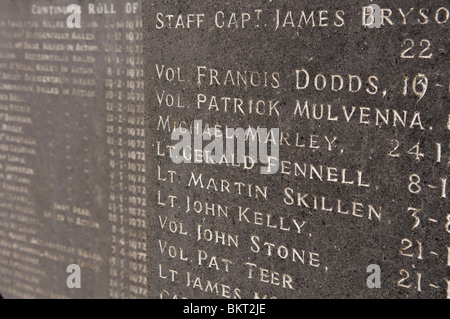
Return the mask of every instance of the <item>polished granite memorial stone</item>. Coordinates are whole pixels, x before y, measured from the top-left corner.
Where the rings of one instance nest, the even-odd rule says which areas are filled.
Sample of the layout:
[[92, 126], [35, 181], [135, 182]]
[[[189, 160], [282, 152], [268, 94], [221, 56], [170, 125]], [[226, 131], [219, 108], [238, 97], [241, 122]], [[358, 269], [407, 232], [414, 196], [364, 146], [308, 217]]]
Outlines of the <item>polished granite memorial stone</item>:
[[[269, 1], [224, 1], [143, 2], [144, 36], [144, 55], [149, 159], [147, 177], [149, 183], [149, 263], [150, 297], [159, 298], [448, 298], [449, 237], [448, 194], [449, 135], [448, 118], [449, 77], [449, 7], [446, 1], [332, 1]], [[261, 174], [268, 163], [257, 156], [238, 164], [238, 147], [230, 156], [213, 159], [215, 154], [227, 154], [226, 142], [244, 139], [248, 147], [254, 142], [262, 149], [277, 155], [272, 163], [273, 174]], [[248, 130], [241, 137], [226, 133], [229, 128]]]
[[413, 298], [444, 299], [450, 297], [450, 218], [448, 206], [449, 129], [449, 2], [444, 0], [316, 1], [274, 0], [185, 1], [53, 0], [22, 1], [4, 0], [0, 1], [0, 294], [5, 298], [123, 298], [202, 299]]

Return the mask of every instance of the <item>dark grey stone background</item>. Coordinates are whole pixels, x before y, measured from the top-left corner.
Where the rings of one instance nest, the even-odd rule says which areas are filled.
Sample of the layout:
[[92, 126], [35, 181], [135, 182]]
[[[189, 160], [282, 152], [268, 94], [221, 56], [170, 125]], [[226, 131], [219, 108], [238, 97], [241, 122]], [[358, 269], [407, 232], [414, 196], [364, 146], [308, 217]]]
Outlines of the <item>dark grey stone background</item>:
[[[170, 132], [158, 130], [159, 116], [170, 116], [171, 122], [202, 120], [207, 123], [233, 127], [255, 127], [278, 128], [291, 134], [336, 136], [344, 152], [281, 147], [280, 160], [359, 170], [371, 181], [372, 187], [366, 188], [326, 183], [280, 174], [261, 176], [258, 168], [249, 171], [222, 165], [186, 164], [174, 165], [168, 157], [152, 157], [148, 172], [149, 180], [156, 180], [158, 164], [164, 173], [170, 169], [176, 171], [179, 185], [155, 181], [150, 188], [152, 192], [149, 211], [150, 241], [151, 297], [158, 297], [163, 289], [166, 297], [215, 298], [214, 294], [205, 292], [206, 280], [240, 289], [242, 298], [253, 298], [256, 291], [261, 296], [287, 298], [445, 298], [448, 275], [447, 255], [448, 237], [446, 230], [447, 198], [441, 198], [439, 191], [425, 185], [437, 185], [448, 173], [448, 149], [443, 163], [435, 163], [435, 143], [448, 143], [447, 117], [448, 101], [448, 23], [419, 25], [416, 10], [412, 23], [404, 26], [397, 9], [427, 8], [432, 12], [441, 7], [448, 7], [448, 1], [376, 1], [381, 8], [392, 8], [395, 25], [372, 29], [362, 28], [362, 7], [371, 3], [364, 1], [275, 1], [174, 1], [144, 2], [146, 99], [149, 112], [149, 148], [154, 156], [158, 140], [163, 145], [171, 145]], [[377, 108], [411, 112], [420, 111], [424, 130], [399, 127], [387, 126], [364, 125], [352, 120], [347, 124], [341, 110], [339, 122], [293, 119], [296, 99], [319, 104], [331, 104], [334, 110], [355, 107]], [[286, 186], [301, 192], [349, 202], [353, 201], [383, 206], [382, 222], [291, 206], [283, 204], [283, 190]], [[350, 74], [358, 75], [365, 81], [370, 74], [379, 78], [379, 93], [373, 96], [365, 93], [333, 92], [328, 88], [320, 92], [309, 88], [302, 91], [295, 90], [295, 69], [305, 68], [314, 75]], [[227, 70], [281, 72], [280, 89], [240, 88], [230, 85], [197, 87], [196, 66], [217, 69], [223, 76]], [[250, 99], [279, 99], [281, 116], [275, 117], [216, 112], [195, 108], [198, 93], [210, 96]], [[275, 30], [274, 14], [276, 9], [292, 11], [297, 22], [301, 11], [328, 10], [331, 18], [337, 10], [345, 10], [345, 27], [286, 28]], [[202, 173], [207, 184], [209, 177], [269, 186], [269, 200], [249, 198], [187, 186], [192, 172]], [[173, 218], [181, 222], [193, 234], [198, 224], [227, 233], [239, 235], [239, 249], [197, 241], [192, 237], [173, 235], [159, 225], [159, 216]], [[321, 267], [315, 268], [253, 252], [250, 239], [252, 235], [260, 236], [262, 245], [265, 241], [320, 253]], [[236, 209], [240, 205], [265, 214], [308, 221], [306, 228], [311, 238], [262, 226], [240, 222]], [[186, 203], [177, 204], [175, 209], [156, 205], [158, 191], [164, 196], [173, 195], [228, 206], [232, 212], [229, 220], [193, 213], [185, 214]], [[248, 278], [248, 271], [243, 264], [249, 261], [271, 271], [290, 274], [295, 278], [296, 287], [294, 291]], [[232, 13], [251, 12], [262, 8], [261, 21], [251, 21], [246, 28], [215, 28], [214, 14], [221, 10], [228, 16]], [[157, 28], [157, 13], [180, 15], [205, 13], [204, 22], [200, 28]], [[427, 74], [429, 81], [428, 92], [420, 102], [413, 96], [403, 97], [402, 92], [404, 75], [414, 76], [420, 73]], [[414, 39], [418, 50], [418, 41], [428, 39], [432, 42], [433, 59], [401, 59], [402, 43], [408, 38]], [[230, 273], [197, 265], [197, 249], [208, 251], [208, 255], [231, 259], [234, 264]], [[164, 91], [182, 95], [189, 109], [159, 107], [157, 93]], [[156, 64], [182, 69], [186, 81], [182, 83], [162, 81], [157, 77]], [[166, 257], [162, 259], [158, 243], [161, 239], [176, 247], [182, 247], [191, 260], [187, 262]], [[382, 274], [382, 289], [368, 289], [366, 267], [371, 264], [379, 264]], [[416, 195], [408, 191], [410, 174], [419, 174], [423, 191]], [[403, 238], [413, 241], [414, 259], [400, 255]], [[419, 141], [425, 157], [418, 163], [406, 152]], [[180, 272], [175, 282], [160, 278], [159, 267]], [[407, 210], [410, 206], [421, 208], [421, 225], [412, 231], [415, 220]], [[401, 158], [388, 157], [393, 139], [400, 141]], [[186, 271], [201, 277], [202, 287], [186, 284]], [[402, 283], [412, 285], [410, 289], [399, 287], [402, 269], [408, 271], [410, 278]], [[417, 240], [423, 244], [423, 259], [417, 259]], [[439, 220], [438, 224], [427, 222], [428, 217]], [[422, 275], [418, 288], [416, 272]], [[430, 255], [430, 251], [439, 252], [439, 257]]]
[[[0, 40], [1, 44], [26, 42], [30, 44], [39, 43], [41, 50], [26, 49], [23, 44], [12, 49], [2, 47], [2, 53], [15, 53], [15, 60], [1, 59], [7, 66], [1, 70], [1, 84], [29, 85], [47, 87], [57, 87], [61, 93], [57, 95], [15, 92], [23, 101], [19, 103], [1, 101], [3, 105], [15, 104], [29, 107], [32, 124], [21, 125], [24, 129], [24, 134], [10, 134], [14, 136], [36, 139], [36, 154], [25, 156], [26, 166], [34, 170], [24, 203], [14, 199], [16, 194], [0, 186], [2, 197], [0, 201], [3, 205], [12, 204], [12, 209], [2, 206], [2, 225], [1, 229], [2, 251], [10, 254], [0, 256], [2, 263], [0, 267], [0, 291], [5, 298], [99, 298], [118, 297], [123, 298], [140, 297], [130, 289], [130, 285], [139, 286], [129, 279], [136, 271], [131, 270], [130, 263], [137, 260], [132, 258], [128, 242], [133, 239], [129, 234], [134, 228], [129, 226], [128, 201], [128, 171], [122, 170], [123, 179], [119, 185], [120, 166], [127, 167], [128, 163], [134, 162], [125, 155], [120, 158], [110, 156], [121, 151], [125, 154], [132, 148], [118, 147], [118, 138], [122, 138], [127, 146], [128, 140], [123, 133], [119, 134], [117, 130], [121, 125], [124, 133], [132, 125], [118, 124], [118, 93], [142, 93], [142, 88], [133, 90], [127, 88], [127, 69], [142, 69], [142, 65], [133, 67], [125, 59], [140, 56], [125, 52], [126, 45], [141, 44], [138, 39], [134, 43], [125, 39], [125, 28], [115, 28], [107, 25], [132, 21], [140, 22], [140, 2], [136, 14], [127, 14], [124, 1], [93, 2], [89, 1], [20, 1], [6, 0], [0, 2], [0, 21], [5, 24], [0, 27]], [[75, 3], [82, 7], [81, 29], [68, 29], [66, 25], [67, 15], [32, 14], [32, 6], [62, 6]], [[27, 32], [53, 33], [75, 35], [94, 34], [95, 41], [81, 40], [34, 39], [26, 36]], [[98, 50], [90, 52], [42, 50], [44, 44], [98, 45]], [[66, 267], [71, 264], [78, 264], [81, 268], [81, 289], [68, 289]], [[26, 74], [40, 76], [50, 75], [70, 79], [68, 84], [44, 84], [23, 81]], [[31, 54], [54, 55], [62, 59], [67, 57], [69, 62], [25, 60], [25, 53]], [[64, 89], [90, 89], [95, 91], [95, 98], [88, 98], [61, 94]], [[117, 14], [88, 14], [88, 4], [106, 6], [110, 13], [112, 4]], [[95, 86], [91, 87], [72, 84], [74, 78], [95, 80]], [[29, 66], [31, 71], [9, 70], [10, 62], [18, 62]], [[76, 224], [77, 217], [96, 224], [99, 228], [85, 227]], [[37, 64], [53, 66], [57, 71], [51, 72], [33, 70]], [[118, 213], [118, 199], [111, 201], [111, 193], [123, 197], [123, 213]], [[74, 55], [95, 59], [95, 63], [71, 61]], [[72, 73], [72, 67], [91, 68], [92, 74]], [[89, 210], [89, 218], [73, 212], [74, 206]], [[5, 80], [3, 74], [17, 74], [21, 76], [21, 81]], [[111, 223], [110, 214], [125, 218], [121, 225]], [[12, 27], [17, 22], [36, 22], [38, 26]], [[67, 211], [55, 209], [55, 204], [69, 206]], [[73, 250], [69, 252], [53, 248], [56, 244]], [[13, 205], [19, 205], [28, 209], [27, 215], [20, 211]], [[114, 80], [114, 87], [105, 84], [106, 79]], [[113, 103], [113, 111], [107, 111], [107, 102]], [[122, 98], [122, 109], [127, 110], [126, 99]], [[114, 126], [114, 131], [107, 134], [107, 125]], [[110, 167], [110, 160], [116, 160], [115, 170]], [[28, 262], [25, 258], [35, 258], [38, 264]], [[17, 39], [9, 37], [14, 32], [21, 34]], [[55, 219], [58, 214], [66, 219], [62, 222]], [[113, 91], [113, 98], [106, 97], [107, 91]], [[115, 139], [113, 145], [108, 143], [107, 138]], [[121, 53], [110, 48], [122, 47]], [[107, 115], [114, 115], [114, 121], [108, 120]], [[6, 155], [18, 155], [12, 152], [2, 152]], [[108, 73], [108, 68], [114, 70], [114, 75]], [[116, 258], [116, 263], [112, 266], [111, 258]], [[111, 210], [112, 206], [116, 206], [116, 214]], [[61, 71], [64, 66], [68, 69], [67, 73]], [[19, 235], [23, 236], [22, 240], [14, 239]], [[43, 21], [49, 23], [48, 27], [44, 27]], [[1, 93], [11, 93], [2, 89]], [[1, 125], [6, 124], [2, 118]], [[14, 253], [21, 254], [15, 258]], [[114, 233], [113, 224], [117, 229]]]

